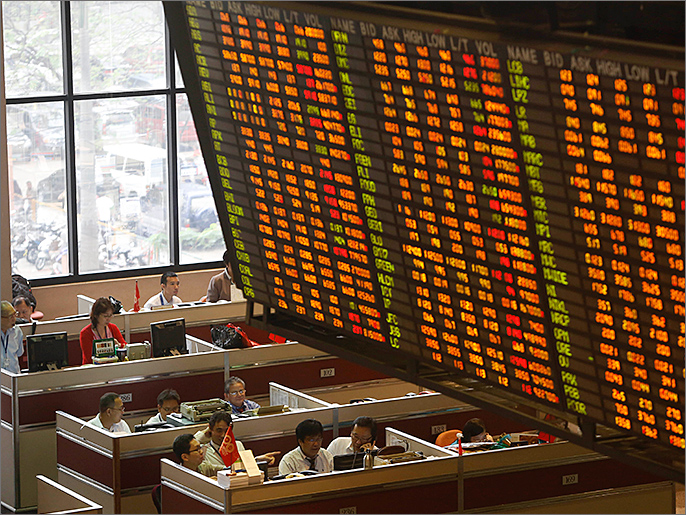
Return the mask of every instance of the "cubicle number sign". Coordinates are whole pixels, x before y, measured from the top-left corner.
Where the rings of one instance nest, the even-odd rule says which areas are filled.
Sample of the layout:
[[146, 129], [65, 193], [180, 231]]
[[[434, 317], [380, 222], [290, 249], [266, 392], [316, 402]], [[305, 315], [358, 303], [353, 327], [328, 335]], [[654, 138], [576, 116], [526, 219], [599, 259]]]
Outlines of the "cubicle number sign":
[[177, 49], [192, 54], [180, 60], [199, 132], [226, 235], [236, 248], [235, 271], [245, 297], [369, 343], [370, 354], [378, 344], [409, 353], [418, 359], [532, 397], [556, 408], [683, 449], [684, 361], [684, 64], [656, 68], [635, 62], [630, 55], [614, 58], [587, 55], [464, 37], [438, 21], [433, 31], [416, 30], [399, 20], [396, 26], [370, 23], [368, 14], [305, 12], [314, 8], [231, 2], [190, 2], [165, 7], [185, 22], [171, 30]]

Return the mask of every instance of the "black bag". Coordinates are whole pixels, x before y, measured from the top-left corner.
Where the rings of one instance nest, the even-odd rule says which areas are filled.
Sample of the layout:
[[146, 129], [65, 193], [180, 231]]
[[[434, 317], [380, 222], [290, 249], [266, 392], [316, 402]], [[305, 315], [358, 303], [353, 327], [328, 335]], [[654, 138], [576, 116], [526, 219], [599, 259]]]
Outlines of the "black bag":
[[243, 333], [241, 328], [229, 323], [225, 325], [216, 325], [211, 327], [211, 335], [213, 344], [223, 349], [244, 348]]
[[12, 274], [12, 297], [13, 299], [19, 296], [23, 296], [27, 298], [31, 304], [34, 309], [37, 303], [32, 291], [30, 283], [27, 279], [22, 276], [18, 274]]
[[121, 311], [123, 307], [122, 303], [118, 300], [112, 296], [109, 296], [109, 299], [112, 305], [113, 309], [113, 314], [119, 314]]

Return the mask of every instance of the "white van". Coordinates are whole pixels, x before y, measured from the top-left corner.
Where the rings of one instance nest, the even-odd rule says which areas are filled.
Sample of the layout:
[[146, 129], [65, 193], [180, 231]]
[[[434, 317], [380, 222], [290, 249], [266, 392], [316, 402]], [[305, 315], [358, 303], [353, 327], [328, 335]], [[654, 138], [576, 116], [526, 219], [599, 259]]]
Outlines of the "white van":
[[127, 144], [105, 145], [104, 150], [108, 153], [102, 169], [107, 169], [117, 181], [121, 184], [123, 197], [143, 197], [150, 189], [166, 185], [167, 179], [167, 150], [162, 148], [140, 143], [125, 143]]

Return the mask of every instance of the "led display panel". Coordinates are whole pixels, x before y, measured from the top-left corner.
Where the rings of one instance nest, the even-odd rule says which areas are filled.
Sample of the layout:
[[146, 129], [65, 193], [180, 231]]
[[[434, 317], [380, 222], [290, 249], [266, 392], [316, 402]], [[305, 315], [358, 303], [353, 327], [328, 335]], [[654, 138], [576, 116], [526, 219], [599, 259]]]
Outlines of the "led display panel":
[[627, 52], [577, 48], [559, 42], [513, 41], [452, 28], [437, 18], [433, 25], [389, 18], [374, 22], [365, 14], [299, 4], [231, 2], [169, 2], [165, 6], [229, 249], [235, 249], [233, 269], [246, 298], [364, 342], [372, 349], [381, 346], [593, 421], [656, 441], [679, 452], [684, 448], [684, 63]]

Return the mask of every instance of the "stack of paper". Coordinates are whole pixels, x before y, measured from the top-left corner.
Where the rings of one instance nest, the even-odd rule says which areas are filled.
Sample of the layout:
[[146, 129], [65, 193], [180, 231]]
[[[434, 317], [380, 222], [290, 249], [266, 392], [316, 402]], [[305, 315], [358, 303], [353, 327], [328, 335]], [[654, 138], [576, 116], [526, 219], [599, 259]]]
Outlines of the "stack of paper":
[[233, 488], [245, 486], [249, 485], [249, 479], [247, 473], [243, 472], [233, 473], [229, 469], [218, 471], [217, 476], [217, 481], [220, 486], [227, 488]]

